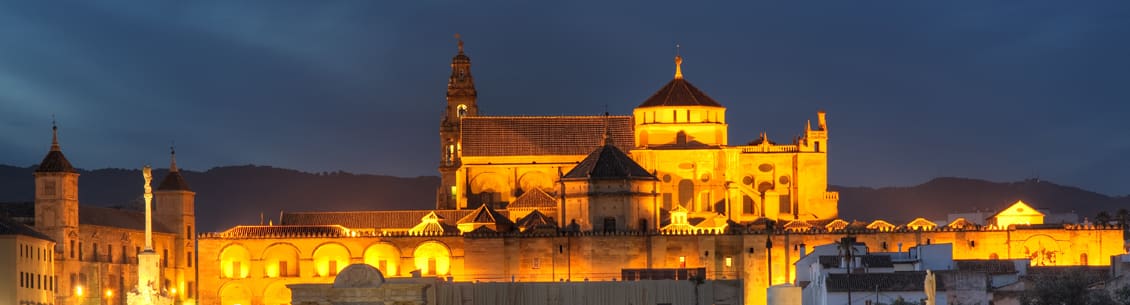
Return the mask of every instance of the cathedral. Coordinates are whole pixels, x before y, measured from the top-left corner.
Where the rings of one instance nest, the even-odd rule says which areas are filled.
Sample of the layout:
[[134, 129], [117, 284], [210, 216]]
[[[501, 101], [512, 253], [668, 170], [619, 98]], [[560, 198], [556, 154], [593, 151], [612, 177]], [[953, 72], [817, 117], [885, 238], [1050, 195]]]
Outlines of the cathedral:
[[1023, 213], [1016, 205], [997, 214], [987, 225], [982, 218], [939, 223], [920, 218], [905, 224], [876, 220], [869, 222], [838, 220], [838, 193], [827, 191], [828, 124], [824, 113], [818, 111], [815, 124], [806, 123], [802, 135], [787, 144], [773, 142], [765, 135], [741, 145], [729, 144], [725, 107], [683, 78], [681, 57], [676, 56], [674, 77], [627, 115], [559, 116], [481, 116], [469, 58], [460, 40], [457, 55], [452, 59], [445, 113], [440, 123], [440, 185], [433, 210], [309, 212], [284, 212], [277, 224], [243, 225], [199, 235], [199, 299], [202, 304], [278, 305], [291, 303], [289, 284], [328, 283], [349, 264], [368, 264], [387, 277], [432, 277], [448, 281], [516, 282], [626, 281], [644, 279], [740, 279], [746, 304], [765, 304], [767, 286], [793, 282], [797, 272], [792, 263], [808, 253], [806, 247], [833, 243], [849, 235], [870, 248], [894, 252], [925, 244], [953, 244], [953, 259], [1029, 259], [1039, 265], [1108, 265], [1110, 256], [1125, 253], [1122, 229], [1105, 226], [1043, 223], [1042, 216]]
[[[686, 209], [692, 218], [712, 219], [723, 218], [730, 223], [746, 223], [761, 219], [784, 220], [827, 220], [837, 217], [838, 193], [827, 191], [827, 166], [828, 134], [825, 114], [818, 111], [816, 127], [806, 123], [802, 136], [787, 144], [774, 143], [765, 135], [741, 145], [729, 145], [725, 107], [685, 79], [682, 72], [682, 57], [676, 57], [674, 78], [636, 107], [631, 115], [577, 116], [481, 116], [469, 60], [460, 42], [458, 54], [452, 60], [445, 114], [440, 124], [441, 158], [439, 169], [442, 181], [437, 200], [437, 209], [471, 209], [485, 204], [499, 210], [522, 201], [522, 196], [536, 190], [552, 195], [563, 203], [559, 207], [539, 210], [557, 217], [561, 226], [576, 222], [582, 230], [629, 231], [660, 230], [660, 216], [679, 208]], [[604, 158], [625, 157], [610, 167], [628, 170], [627, 180], [611, 183], [607, 172], [592, 173], [591, 167]], [[603, 213], [614, 205], [616, 212]]]

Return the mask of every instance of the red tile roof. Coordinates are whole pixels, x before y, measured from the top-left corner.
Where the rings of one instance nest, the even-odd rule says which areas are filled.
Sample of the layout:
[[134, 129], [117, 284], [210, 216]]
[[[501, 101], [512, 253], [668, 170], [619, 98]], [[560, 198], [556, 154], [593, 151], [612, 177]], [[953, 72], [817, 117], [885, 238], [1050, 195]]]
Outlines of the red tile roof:
[[341, 226], [237, 226], [228, 230], [213, 235], [212, 237], [231, 238], [278, 238], [301, 237], [344, 237], [349, 236], [349, 230]]
[[708, 96], [700, 90], [682, 78], [675, 78], [668, 83], [644, 102], [638, 106], [639, 108], [648, 107], [671, 106], [699, 106], [724, 107]]
[[564, 179], [626, 179], [657, 180], [657, 178], [629, 157], [622, 151], [618, 148], [612, 145], [604, 145], [591, 153], [579, 164], [564, 175]]
[[602, 145], [606, 125], [611, 133], [614, 143], [622, 150], [627, 151], [634, 146], [632, 116], [474, 116], [462, 118], [462, 156], [507, 156], [530, 155], [586, 155]]
[[557, 200], [540, 189], [534, 188], [533, 190], [525, 192], [514, 201], [507, 206], [507, 209], [538, 209], [547, 211], [556, 210], [558, 204]]
[[[284, 212], [279, 225], [339, 225], [353, 229], [409, 229], [420, 223], [421, 219], [433, 210], [401, 210], [397, 211], [358, 211], [336, 212]], [[450, 223], [471, 214], [475, 210], [435, 210], [436, 214]], [[495, 211], [500, 214], [508, 217], [508, 211]]]

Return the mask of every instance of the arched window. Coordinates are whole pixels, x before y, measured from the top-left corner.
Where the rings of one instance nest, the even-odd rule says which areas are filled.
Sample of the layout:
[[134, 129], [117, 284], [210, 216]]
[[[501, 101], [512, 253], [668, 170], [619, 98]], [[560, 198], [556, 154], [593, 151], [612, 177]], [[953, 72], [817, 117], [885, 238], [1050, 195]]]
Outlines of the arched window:
[[815, 152], [821, 152], [821, 143], [817, 141], [818, 142], [814, 142], [815, 144]]
[[468, 110], [468, 108], [466, 105], [462, 104], [461, 104], [457, 106], [457, 116], [461, 118], [461, 117], [465, 116]]
[[393, 245], [388, 243], [376, 243], [367, 248], [363, 254], [364, 263], [378, 269], [386, 277], [396, 276], [399, 268], [400, 258], [401, 257], [399, 249]]
[[334, 243], [320, 245], [314, 252], [314, 259], [315, 275], [320, 277], [329, 276], [336, 276], [338, 272], [349, 264], [350, 258], [349, 250], [340, 244]]
[[250, 255], [247, 249], [240, 245], [236, 244], [225, 247], [221, 252], [220, 259], [220, 264], [221, 275], [226, 278], [246, 278], [249, 273], [249, 267]]
[[263, 258], [264, 273], [268, 278], [281, 277], [295, 277], [299, 276], [299, 268], [298, 264], [299, 254], [298, 249], [292, 245], [283, 243], [270, 246], [264, 251]]
[[999, 257], [997, 253], [992, 253], [989, 255], [989, 259], [991, 260], [995, 260], [999, 259]]
[[415, 267], [421, 274], [428, 275], [443, 275], [448, 274], [450, 265], [450, 252], [447, 246], [440, 242], [436, 241], [426, 241], [417, 246], [413, 253]]

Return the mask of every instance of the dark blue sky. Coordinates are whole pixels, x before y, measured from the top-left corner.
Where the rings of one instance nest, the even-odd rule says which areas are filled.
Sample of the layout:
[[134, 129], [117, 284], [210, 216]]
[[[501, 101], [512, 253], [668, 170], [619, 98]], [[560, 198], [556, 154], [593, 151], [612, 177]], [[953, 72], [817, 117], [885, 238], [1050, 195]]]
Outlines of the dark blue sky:
[[1006, 181], [1035, 177], [1117, 195], [1130, 193], [1130, 122], [1130, 1], [1025, 1], [1001, 3], [989, 1], [777, 1], [761, 3], [626, 2], [522, 1], [491, 2], [375, 1], [270, 1], [76, 2], [8, 1], [0, 5], [0, 163], [28, 165], [38, 162], [49, 147], [51, 114], [58, 116], [63, 148], [75, 166], [90, 168], [165, 165], [169, 142], [176, 140], [180, 166], [195, 170], [250, 163], [312, 171], [344, 171], [409, 176], [436, 174], [438, 127], [456, 31], [464, 35], [484, 114], [599, 114], [605, 109], [625, 115], [672, 77], [674, 44], [681, 43], [686, 78], [727, 107], [731, 144], [747, 142], [763, 131], [779, 142], [788, 142], [820, 108], [829, 112], [831, 183], [846, 185], [913, 185], [937, 176], [960, 176]]

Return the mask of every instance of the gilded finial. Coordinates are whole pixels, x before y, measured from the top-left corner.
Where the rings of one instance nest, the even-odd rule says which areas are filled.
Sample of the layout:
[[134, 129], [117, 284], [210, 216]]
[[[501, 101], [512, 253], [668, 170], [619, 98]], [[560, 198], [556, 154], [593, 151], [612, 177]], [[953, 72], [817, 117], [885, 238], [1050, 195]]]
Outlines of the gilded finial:
[[683, 75], [681, 71], [682, 58], [680, 54], [680, 45], [676, 44], [676, 54], [675, 61], [676, 67], [675, 78], [678, 79], [682, 79]]
[[459, 53], [463, 53], [464, 51], [464, 44], [459, 33], [457, 33], [453, 36], [457, 39], [458, 43], [458, 49]]
[[55, 115], [53, 113], [52, 118], [52, 130], [53, 136], [52, 142], [51, 151], [60, 151], [60, 148], [58, 143], [57, 134], [57, 124], [55, 119]]

